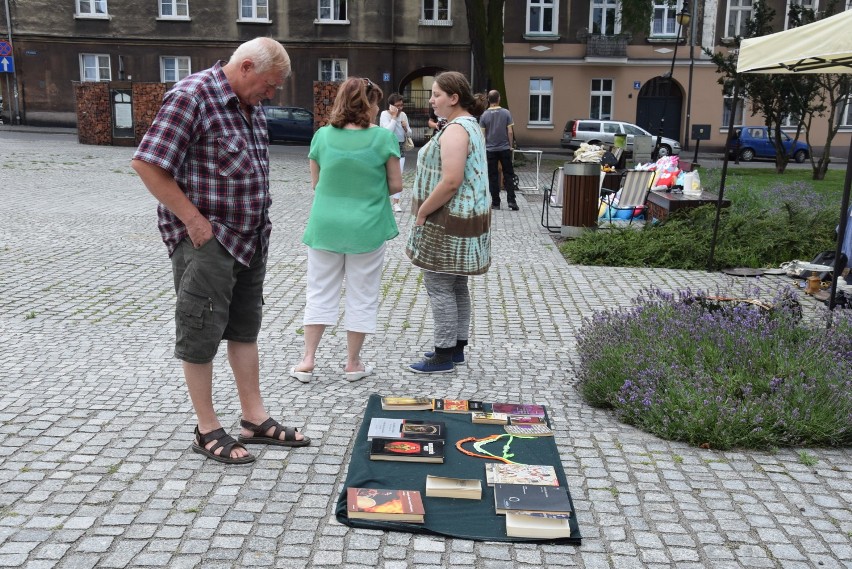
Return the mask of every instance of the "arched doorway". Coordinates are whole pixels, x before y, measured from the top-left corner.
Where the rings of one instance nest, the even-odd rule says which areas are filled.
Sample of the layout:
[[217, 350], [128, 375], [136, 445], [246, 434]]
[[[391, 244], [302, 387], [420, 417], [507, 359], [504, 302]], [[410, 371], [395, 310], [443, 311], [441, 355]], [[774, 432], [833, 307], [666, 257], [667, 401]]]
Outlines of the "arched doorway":
[[413, 133], [412, 140], [418, 145], [422, 145], [431, 137], [432, 133], [427, 124], [429, 116], [431, 91], [434, 76], [446, 69], [436, 67], [424, 67], [411, 72], [402, 79], [399, 92], [404, 96], [405, 106], [405, 111], [410, 121]]
[[656, 136], [659, 132], [661, 119], [665, 113], [663, 136], [680, 141], [681, 123], [683, 100], [683, 91], [680, 85], [673, 79], [664, 77], [656, 77], [644, 84], [638, 94], [636, 124]]

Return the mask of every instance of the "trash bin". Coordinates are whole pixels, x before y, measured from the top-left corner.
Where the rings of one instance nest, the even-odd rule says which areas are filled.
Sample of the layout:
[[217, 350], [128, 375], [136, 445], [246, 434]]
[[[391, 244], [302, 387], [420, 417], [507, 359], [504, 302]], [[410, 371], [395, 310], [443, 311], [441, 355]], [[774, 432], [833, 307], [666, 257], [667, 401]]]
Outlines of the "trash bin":
[[561, 236], [578, 237], [585, 229], [597, 227], [598, 220], [601, 173], [600, 165], [596, 163], [566, 163], [563, 167], [564, 174]]

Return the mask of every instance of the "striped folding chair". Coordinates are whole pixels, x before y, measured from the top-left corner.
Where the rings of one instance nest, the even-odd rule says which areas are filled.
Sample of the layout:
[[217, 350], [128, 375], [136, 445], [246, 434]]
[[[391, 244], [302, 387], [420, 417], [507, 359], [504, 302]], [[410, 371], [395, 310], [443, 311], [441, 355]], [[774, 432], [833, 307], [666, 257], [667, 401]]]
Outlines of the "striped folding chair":
[[[602, 190], [600, 201], [602, 205], [606, 205], [608, 221], [612, 223], [613, 211], [626, 210], [634, 211], [640, 208], [644, 214], [648, 195], [651, 190], [651, 186], [655, 175], [655, 171], [645, 171], [629, 170], [625, 172], [620, 190], [616, 193], [609, 190]], [[629, 218], [631, 224], [635, 216], [632, 212]]]

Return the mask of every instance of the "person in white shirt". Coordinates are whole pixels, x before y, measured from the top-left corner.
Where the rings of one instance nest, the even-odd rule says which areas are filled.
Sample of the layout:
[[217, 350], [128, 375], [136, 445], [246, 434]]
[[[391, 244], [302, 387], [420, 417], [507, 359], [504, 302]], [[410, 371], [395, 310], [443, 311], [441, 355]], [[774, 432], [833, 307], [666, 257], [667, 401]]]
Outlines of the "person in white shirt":
[[[411, 128], [406, 114], [402, 110], [404, 105], [403, 98], [399, 93], [392, 93], [388, 99], [388, 110], [382, 111], [380, 118], [380, 126], [392, 131], [395, 134], [400, 146], [400, 168], [401, 174], [404, 170], [405, 160], [405, 154], [403, 147], [406, 137], [411, 135]], [[402, 212], [400, 201], [402, 193], [401, 191], [391, 196], [392, 205], [395, 212]]]

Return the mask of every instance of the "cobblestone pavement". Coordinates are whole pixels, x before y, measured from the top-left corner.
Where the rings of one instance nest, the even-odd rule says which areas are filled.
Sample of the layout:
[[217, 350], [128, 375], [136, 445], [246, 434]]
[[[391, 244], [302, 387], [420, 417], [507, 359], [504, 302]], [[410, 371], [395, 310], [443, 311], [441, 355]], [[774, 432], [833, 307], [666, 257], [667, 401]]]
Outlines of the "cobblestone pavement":
[[[253, 466], [228, 468], [189, 451], [194, 419], [177, 361], [172, 357], [174, 299], [167, 256], [155, 227], [155, 204], [128, 165], [132, 149], [78, 145], [74, 136], [5, 132], [0, 137], [0, 376], [4, 388], [0, 400], [0, 562], [3, 567], [448, 567], [504, 568], [573, 567], [852, 567], [852, 450], [805, 449], [817, 462], [804, 465], [798, 448], [764, 452], [717, 452], [664, 441], [617, 422], [610, 414], [585, 405], [574, 388], [575, 340], [583, 318], [604, 307], [626, 306], [642, 287], [713, 289], [730, 281], [718, 274], [654, 269], [599, 268], [567, 265], [539, 223], [540, 199], [520, 197], [521, 211], [494, 211], [494, 266], [487, 275], [472, 279], [475, 316], [469, 363], [452, 375], [425, 378], [402, 369], [431, 343], [430, 317], [422, 282], [403, 254], [403, 238], [391, 242], [383, 281], [379, 333], [367, 341], [364, 355], [378, 373], [353, 385], [342, 380], [345, 332], [332, 328], [319, 351], [318, 379], [306, 386], [286, 377], [301, 352], [305, 257], [300, 238], [311, 197], [305, 147], [273, 147], [274, 223], [261, 347], [262, 387], [273, 415], [305, 428], [316, 444], [306, 449], [261, 449]], [[333, 509], [367, 396], [375, 391], [548, 404], [584, 538], [582, 547], [478, 542], [351, 529], [334, 521]], [[222, 356], [216, 359], [215, 396], [224, 425], [233, 431], [240, 420], [232, 379]], [[399, 216], [403, 236], [411, 221]]]

